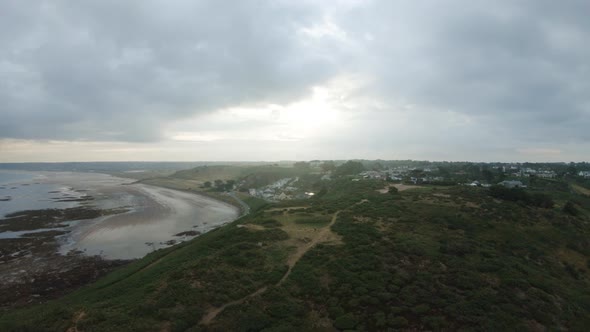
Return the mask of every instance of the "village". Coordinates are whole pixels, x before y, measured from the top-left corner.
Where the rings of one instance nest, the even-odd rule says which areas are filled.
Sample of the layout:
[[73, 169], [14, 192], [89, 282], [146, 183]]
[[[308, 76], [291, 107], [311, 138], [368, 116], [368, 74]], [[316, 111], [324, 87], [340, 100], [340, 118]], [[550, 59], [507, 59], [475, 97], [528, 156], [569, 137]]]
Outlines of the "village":
[[[526, 188], [528, 183], [536, 178], [547, 179], [557, 179], [564, 176], [563, 164], [551, 165], [552, 164], [524, 165], [519, 163], [505, 164], [466, 164], [449, 167], [448, 163], [441, 164], [425, 162], [423, 166], [401, 165], [385, 167], [377, 163], [377, 167], [365, 164], [365, 169], [360, 172], [347, 175], [352, 181], [377, 180], [414, 185], [458, 185], [487, 188], [495, 185], [499, 185], [509, 188]], [[311, 198], [316, 194], [308, 189], [308, 185], [300, 182], [300, 177], [285, 177], [265, 186], [254, 188], [248, 188], [248, 195], [271, 202], [275, 202], [287, 200]], [[305, 165], [312, 174], [316, 174], [320, 181], [329, 181], [335, 176], [335, 170], [324, 167], [328, 162], [314, 160]], [[582, 178], [590, 178], [590, 171], [584, 170], [573, 173]]]

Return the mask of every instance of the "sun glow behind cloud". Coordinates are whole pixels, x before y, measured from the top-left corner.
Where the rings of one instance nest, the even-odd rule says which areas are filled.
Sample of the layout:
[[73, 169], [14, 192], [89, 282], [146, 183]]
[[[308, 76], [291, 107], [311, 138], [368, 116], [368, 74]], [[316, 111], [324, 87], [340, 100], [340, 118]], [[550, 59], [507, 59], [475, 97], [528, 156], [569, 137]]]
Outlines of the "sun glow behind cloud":
[[363, 81], [348, 77], [341, 77], [320, 86], [314, 86], [308, 96], [298, 101], [284, 105], [270, 103], [261, 105], [235, 107], [219, 110], [211, 114], [202, 115], [183, 121], [179, 121], [170, 127], [168, 131], [168, 138], [177, 141], [185, 141], [206, 142], [226, 140], [283, 141], [299, 141], [331, 133], [345, 126], [346, 112], [351, 106], [347, 96]]
[[590, 152], [590, 99], [586, 93], [590, 88], [590, 47], [584, 42], [590, 30], [587, 14], [590, 2], [579, 0], [566, 5], [552, 1], [505, 1], [493, 7], [467, 0], [449, 3], [365, 0], [238, 2], [230, 6], [219, 1], [172, 1], [164, 3], [152, 2], [0, 2], [0, 54], [0, 161], [115, 160], [252, 160], [357, 158], [467, 160], [586, 160]]

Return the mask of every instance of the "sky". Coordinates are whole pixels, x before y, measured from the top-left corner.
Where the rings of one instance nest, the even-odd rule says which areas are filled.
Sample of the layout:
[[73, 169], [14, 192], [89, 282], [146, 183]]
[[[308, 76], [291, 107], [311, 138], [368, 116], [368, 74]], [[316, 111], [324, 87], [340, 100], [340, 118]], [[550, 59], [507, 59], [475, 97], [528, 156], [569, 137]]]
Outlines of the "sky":
[[27, 1], [8, 0], [0, 2], [0, 162], [65, 161], [249, 161], [355, 159], [396, 159], [494, 161], [589, 161], [590, 148], [590, 1], [508, 0], [489, 1], [467, 0], [372, 1], [352, 0], [259, 0], [155, 1], [151, 0]]

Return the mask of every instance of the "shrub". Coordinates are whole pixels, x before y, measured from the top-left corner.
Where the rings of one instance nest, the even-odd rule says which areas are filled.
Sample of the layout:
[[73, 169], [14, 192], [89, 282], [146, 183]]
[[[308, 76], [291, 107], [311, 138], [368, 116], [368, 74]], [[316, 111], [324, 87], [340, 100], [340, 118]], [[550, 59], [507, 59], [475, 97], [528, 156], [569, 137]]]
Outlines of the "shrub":
[[567, 201], [562, 210], [566, 213], [570, 215], [575, 216], [578, 214], [578, 211], [575, 206], [571, 201]]
[[353, 329], [358, 323], [357, 319], [356, 318], [353, 314], [349, 313], [344, 315], [337, 318], [334, 322], [334, 326], [337, 328], [342, 330], [347, 329]]

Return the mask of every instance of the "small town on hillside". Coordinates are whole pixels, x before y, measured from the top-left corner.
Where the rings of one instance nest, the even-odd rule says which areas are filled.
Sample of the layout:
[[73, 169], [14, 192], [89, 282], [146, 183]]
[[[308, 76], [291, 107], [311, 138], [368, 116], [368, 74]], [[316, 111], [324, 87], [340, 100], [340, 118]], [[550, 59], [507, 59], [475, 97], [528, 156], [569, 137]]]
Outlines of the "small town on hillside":
[[[490, 187], [494, 185], [501, 185], [508, 188], [526, 188], [528, 184], [537, 179], [557, 180], [567, 175], [590, 179], [590, 166], [586, 163], [544, 163], [540, 164], [528, 163], [473, 163], [398, 161], [393, 162], [383, 161], [357, 161], [339, 162], [313, 160], [309, 162], [297, 162], [295, 166], [307, 169], [310, 173], [318, 175], [321, 181], [330, 181], [337, 171], [337, 167], [349, 163], [359, 163], [357, 171], [346, 174], [352, 181], [373, 180], [378, 180], [411, 185], [462, 185], [474, 187]], [[236, 182], [234, 189], [240, 188], [251, 196], [274, 202], [286, 200], [312, 198], [315, 193], [308, 190], [307, 186], [301, 182], [299, 177], [284, 177], [264, 186], [244, 188], [245, 182]]]

